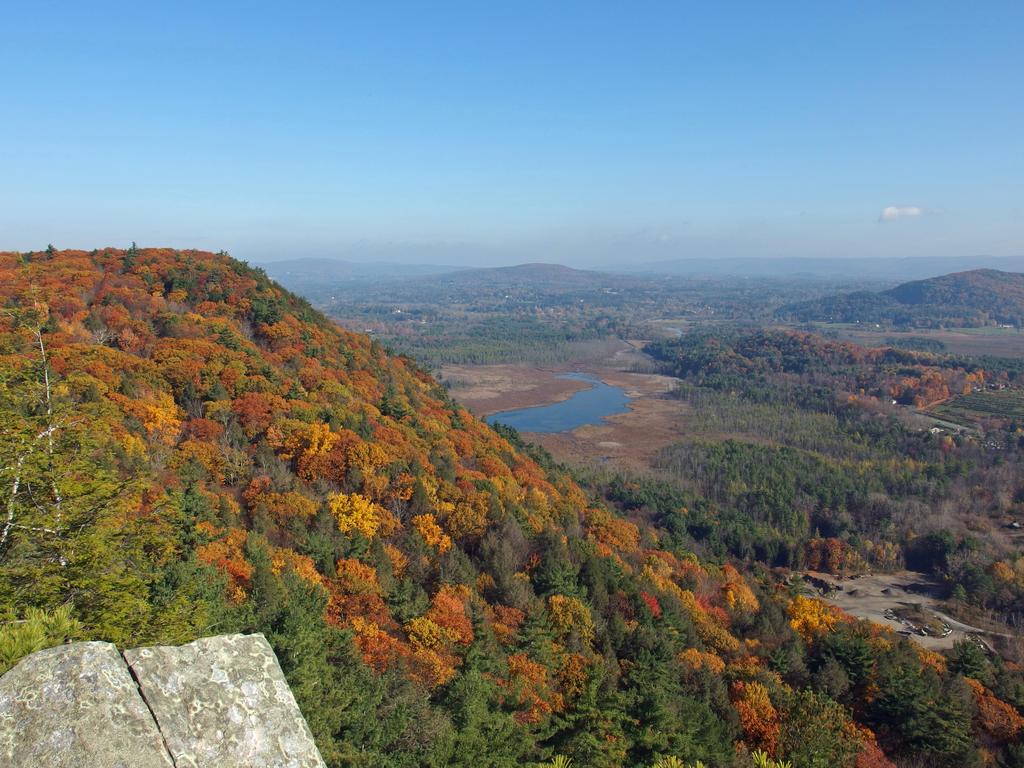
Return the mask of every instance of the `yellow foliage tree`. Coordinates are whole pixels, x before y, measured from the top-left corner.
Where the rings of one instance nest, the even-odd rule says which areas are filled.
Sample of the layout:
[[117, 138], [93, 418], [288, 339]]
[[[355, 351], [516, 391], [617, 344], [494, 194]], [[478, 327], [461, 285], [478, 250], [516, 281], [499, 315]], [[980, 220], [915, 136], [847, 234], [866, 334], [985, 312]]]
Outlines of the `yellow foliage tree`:
[[714, 674], [719, 674], [725, 670], [725, 662], [716, 654], [699, 650], [691, 647], [684, 650], [678, 656], [679, 661], [689, 673], [694, 673], [704, 669], [711, 671]]
[[440, 626], [425, 615], [411, 619], [404, 628], [411, 641], [416, 645], [427, 649], [436, 650], [445, 648], [454, 641], [453, 633], [449, 630]]
[[428, 546], [435, 548], [438, 552], [443, 554], [451, 548], [452, 544], [452, 540], [441, 528], [432, 514], [427, 513], [420, 515], [414, 516], [411, 521], [413, 525]]
[[339, 530], [346, 534], [357, 531], [363, 534], [368, 540], [378, 535], [391, 533], [397, 523], [392, 515], [379, 505], [359, 494], [349, 494], [337, 493], [329, 496], [329, 507], [337, 522]]
[[733, 704], [739, 715], [745, 741], [748, 745], [764, 751], [770, 756], [776, 754], [780, 732], [780, 717], [770, 698], [768, 690], [764, 684], [756, 681], [734, 683], [731, 690]]
[[446, 523], [448, 530], [458, 539], [479, 537], [486, 532], [488, 519], [486, 502], [483, 497], [474, 497], [471, 502], [461, 502], [455, 505], [453, 509], [449, 514]]
[[585, 640], [589, 642], [593, 638], [594, 632], [593, 620], [589, 609], [581, 600], [569, 596], [556, 594], [548, 597], [548, 612], [556, 632], [563, 637], [575, 631]]
[[757, 599], [739, 571], [729, 563], [723, 567], [723, 575], [725, 579], [723, 590], [725, 601], [731, 610], [746, 613], [756, 613], [760, 607]]
[[788, 608], [791, 626], [805, 641], [810, 642], [833, 629], [840, 619], [840, 614], [835, 609], [818, 599], [798, 595], [790, 604]]

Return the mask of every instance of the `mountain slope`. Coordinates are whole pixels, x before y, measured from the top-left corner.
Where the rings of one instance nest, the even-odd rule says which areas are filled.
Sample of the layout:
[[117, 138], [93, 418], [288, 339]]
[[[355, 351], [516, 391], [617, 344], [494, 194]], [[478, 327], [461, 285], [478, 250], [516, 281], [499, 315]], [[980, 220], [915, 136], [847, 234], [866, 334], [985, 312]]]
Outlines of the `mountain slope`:
[[1024, 274], [987, 269], [980, 269], [905, 283], [883, 292], [858, 292], [788, 305], [779, 310], [781, 315], [802, 321], [867, 322], [923, 326], [949, 325], [972, 326], [999, 324], [1019, 325], [1024, 322]]
[[888, 296], [903, 305], [944, 305], [950, 308], [996, 312], [1019, 313], [1024, 306], [1024, 274], [987, 269], [980, 269], [946, 275], [930, 279], [906, 283], [884, 292]]
[[[955, 764], [974, 755], [972, 693], [942, 659], [788, 591], [766, 574], [750, 579], [728, 563], [700, 562], [691, 549], [684, 509], [638, 509], [629, 521], [588, 495], [547, 456], [473, 418], [409, 360], [389, 356], [367, 337], [344, 331], [251, 268], [224, 255], [165, 249], [0, 253], [0, 511], [0, 665], [38, 647], [80, 637], [129, 644], [180, 643], [208, 633], [263, 631], [270, 640], [329, 766], [516, 766], [562, 754], [593, 767], [647, 766], [668, 755], [718, 765], [749, 765], [749, 750], [760, 749], [803, 766], [891, 766], [866, 724], [878, 725], [882, 746], [892, 754], [912, 754], [918, 721], [939, 725], [944, 739], [927, 748], [938, 764]], [[810, 673], [850, 647], [862, 676], [870, 659], [872, 698], [847, 705], [810, 684]], [[916, 680], [914, 720], [895, 706], [902, 679]]]

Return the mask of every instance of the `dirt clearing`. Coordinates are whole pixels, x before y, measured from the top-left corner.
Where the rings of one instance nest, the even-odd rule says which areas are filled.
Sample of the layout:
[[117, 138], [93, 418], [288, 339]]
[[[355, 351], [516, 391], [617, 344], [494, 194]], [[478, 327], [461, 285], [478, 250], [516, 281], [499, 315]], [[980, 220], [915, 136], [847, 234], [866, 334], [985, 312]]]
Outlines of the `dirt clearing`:
[[[938, 585], [926, 575], [907, 571], [844, 578], [817, 572], [805, 573], [810, 587], [825, 585], [827, 589], [819, 594], [827, 602], [856, 617], [870, 620], [906, 635], [924, 647], [934, 650], [949, 650], [955, 642], [973, 636], [983, 639], [987, 636], [999, 634], [965, 624], [940, 612], [940, 602], [935, 596]], [[949, 630], [948, 634], [937, 632], [931, 627], [944, 626]], [[922, 635], [919, 630], [926, 624], [930, 634]], [[909, 622], [899, 617], [912, 617]], [[923, 616], [928, 621], [923, 621], [917, 616]]]

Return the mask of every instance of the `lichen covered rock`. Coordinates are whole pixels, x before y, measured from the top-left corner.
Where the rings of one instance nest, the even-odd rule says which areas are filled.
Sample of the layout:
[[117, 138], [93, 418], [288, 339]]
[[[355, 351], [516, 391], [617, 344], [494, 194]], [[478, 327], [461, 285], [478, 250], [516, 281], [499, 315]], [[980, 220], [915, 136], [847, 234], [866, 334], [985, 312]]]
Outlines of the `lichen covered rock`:
[[0, 765], [13, 768], [173, 768], [156, 723], [138, 691], [124, 660], [112, 644], [100, 642], [83, 642], [46, 649], [26, 657], [0, 679]]
[[229, 635], [202, 639], [180, 647], [154, 647], [125, 651], [125, 657], [156, 719], [177, 768], [243, 768], [322, 768], [324, 764], [268, 641], [261, 635]]

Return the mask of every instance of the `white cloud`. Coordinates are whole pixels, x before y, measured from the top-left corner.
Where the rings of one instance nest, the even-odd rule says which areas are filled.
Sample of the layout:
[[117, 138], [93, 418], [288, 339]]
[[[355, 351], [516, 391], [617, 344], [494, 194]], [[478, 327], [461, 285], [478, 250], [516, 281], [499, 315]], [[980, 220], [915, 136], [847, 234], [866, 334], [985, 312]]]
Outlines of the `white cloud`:
[[919, 206], [888, 206], [880, 213], [879, 221], [892, 221], [905, 218], [913, 218], [922, 215], [923, 211]]

